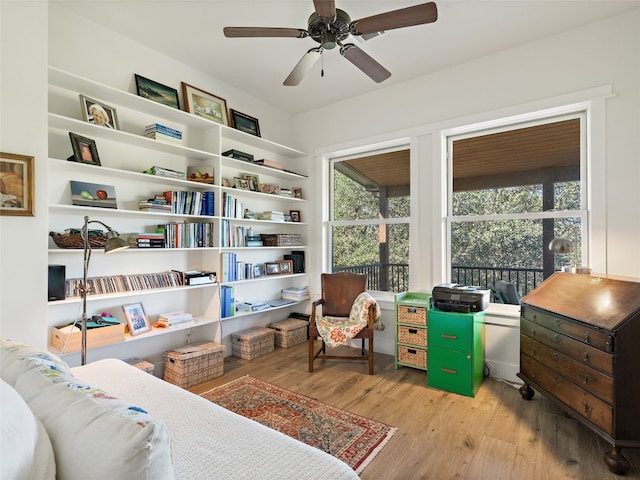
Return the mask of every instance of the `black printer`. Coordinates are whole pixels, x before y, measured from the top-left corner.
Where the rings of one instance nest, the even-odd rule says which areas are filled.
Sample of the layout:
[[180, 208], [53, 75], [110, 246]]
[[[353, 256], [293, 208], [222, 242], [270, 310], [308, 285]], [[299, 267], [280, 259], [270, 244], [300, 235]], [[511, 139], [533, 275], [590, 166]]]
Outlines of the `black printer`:
[[479, 312], [484, 310], [489, 306], [490, 291], [481, 289], [477, 286], [466, 286], [453, 283], [445, 283], [434, 287], [432, 291], [432, 305], [436, 308], [443, 311], [458, 312], [462, 313]]

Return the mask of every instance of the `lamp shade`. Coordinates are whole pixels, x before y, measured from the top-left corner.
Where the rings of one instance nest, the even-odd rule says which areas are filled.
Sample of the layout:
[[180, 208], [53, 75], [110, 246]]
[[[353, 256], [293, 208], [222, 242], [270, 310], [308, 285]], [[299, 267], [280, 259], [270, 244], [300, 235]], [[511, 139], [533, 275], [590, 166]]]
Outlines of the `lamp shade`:
[[110, 229], [107, 233], [107, 238], [104, 249], [106, 253], [111, 253], [123, 249], [129, 248], [128, 243], [118, 235], [118, 233]]
[[548, 247], [551, 251], [555, 253], [562, 254], [573, 253], [574, 246], [572, 241], [565, 238], [557, 237], [552, 239]]

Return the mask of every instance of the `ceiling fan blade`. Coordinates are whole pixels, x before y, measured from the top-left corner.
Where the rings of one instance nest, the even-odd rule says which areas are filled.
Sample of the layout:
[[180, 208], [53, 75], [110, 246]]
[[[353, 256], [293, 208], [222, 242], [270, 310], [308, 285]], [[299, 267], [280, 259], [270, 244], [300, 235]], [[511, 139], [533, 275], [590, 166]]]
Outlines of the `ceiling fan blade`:
[[224, 35], [229, 38], [256, 37], [276, 37], [299, 38], [304, 38], [308, 36], [308, 32], [302, 29], [271, 27], [224, 27]]
[[315, 0], [313, 1], [316, 13], [320, 17], [330, 19], [334, 19], [336, 16], [336, 9], [334, 0]]
[[353, 35], [360, 35], [423, 24], [431, 23], [436, 21], [438, 17], [437, 8], [435, 2], [431, 2], [414, 6], [396, 10], [368, 17], [351, 22], [350, 26], [350, 30]]
[[340, 53], [348, 60], [378, 84], [391, 76], [391, 73], [375, 60], [361, 49], [353, 44], [346, 44], [341, 47]]
[[315, 48], [308, 51], [297, 64], [283, 83], [286, 86], [297, 86], [319, 59], [321, 55], [321, 48]]

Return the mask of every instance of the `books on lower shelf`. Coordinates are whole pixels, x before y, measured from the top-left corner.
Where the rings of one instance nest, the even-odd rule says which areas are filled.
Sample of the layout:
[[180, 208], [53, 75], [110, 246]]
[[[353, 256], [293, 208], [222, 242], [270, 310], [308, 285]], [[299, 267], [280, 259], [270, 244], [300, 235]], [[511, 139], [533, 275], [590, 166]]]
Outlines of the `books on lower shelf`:
[[220, 300], [221, 316], [222, 318], [231, 317], [235, 316], [235, 289], [233, 286], [223, 285], [220, 291]]
[[308, 300], [310, 296], [308, 285], [303, 287], [289, 287], [281, 290], [281, 295], [282, 299], [297, 301]]
[[[113, 294], [126, 292], [160, 288], [164, 288], [179, 287], [184, 285], [182, 277], [179, 272], [171, 271], [164, 271], [162, 272], [126, 275], [120, 275], [93, 277], [87, 278], [88, 295], [107, 294]], [[66, 298], [75, 297], [80, 297], [79, 293], [82, 282], [82, 278], [74, 278], [65, 280], [65, 294]]]
[[182, 145], [182, 132], [179, 130], [173, 129], [157, 123], [146, 126], [145, 129], [145, 137], [150, 138], [168, 143]]
[[181, 172], [163, 167], [156, 166], [152, 166], [152, 167], [144, 171], [142, 173], [153, 175], [160, 177], [167, 178], [179, 179], [184, 180], [186, 176], [185, 172]]
[[166, 191], [156, 194], [153, 198], [140, 200], [139, 206], [140, 210], [159, 209], [165, 210], [169, 213], [184, 215], [207, 216], [214, 216], [215, 192], [211, 191], [175, 191]]
[[170, 312], [164, 313], [159, 315], [158, 321], [156, 322], [156, 326], [169, 328], [179, 326], [183, 326], [195, 323], [195, 319], [191, 313], [182, 311], [175, 312]]

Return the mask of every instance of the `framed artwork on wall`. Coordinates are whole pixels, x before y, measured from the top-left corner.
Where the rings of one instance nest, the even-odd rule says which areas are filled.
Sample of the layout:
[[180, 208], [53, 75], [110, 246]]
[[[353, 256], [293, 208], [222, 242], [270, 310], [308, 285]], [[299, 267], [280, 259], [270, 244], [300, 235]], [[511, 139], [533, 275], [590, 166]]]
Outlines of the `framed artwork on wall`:
[[34, 203], [34, 157], [0, 152], [0, 215], [15, 216], [35, 216]]
[[193, 114], [224, 125], [229, 125], [228, 118], [226, 101], [222, 98], [182, 82], [183, 97], [186, 111]]
[[241, 131], [255, 136], [260, 137], [260, 131], [258, 119], [237, 111], [233, 109], [230, 109], [230, 116], [231, 122], [230, 126], [236, 129]]
[[138, 96], [178, 109], [179, 107], [178, 91], [177, 90], [134, 73], [137, 91]]

